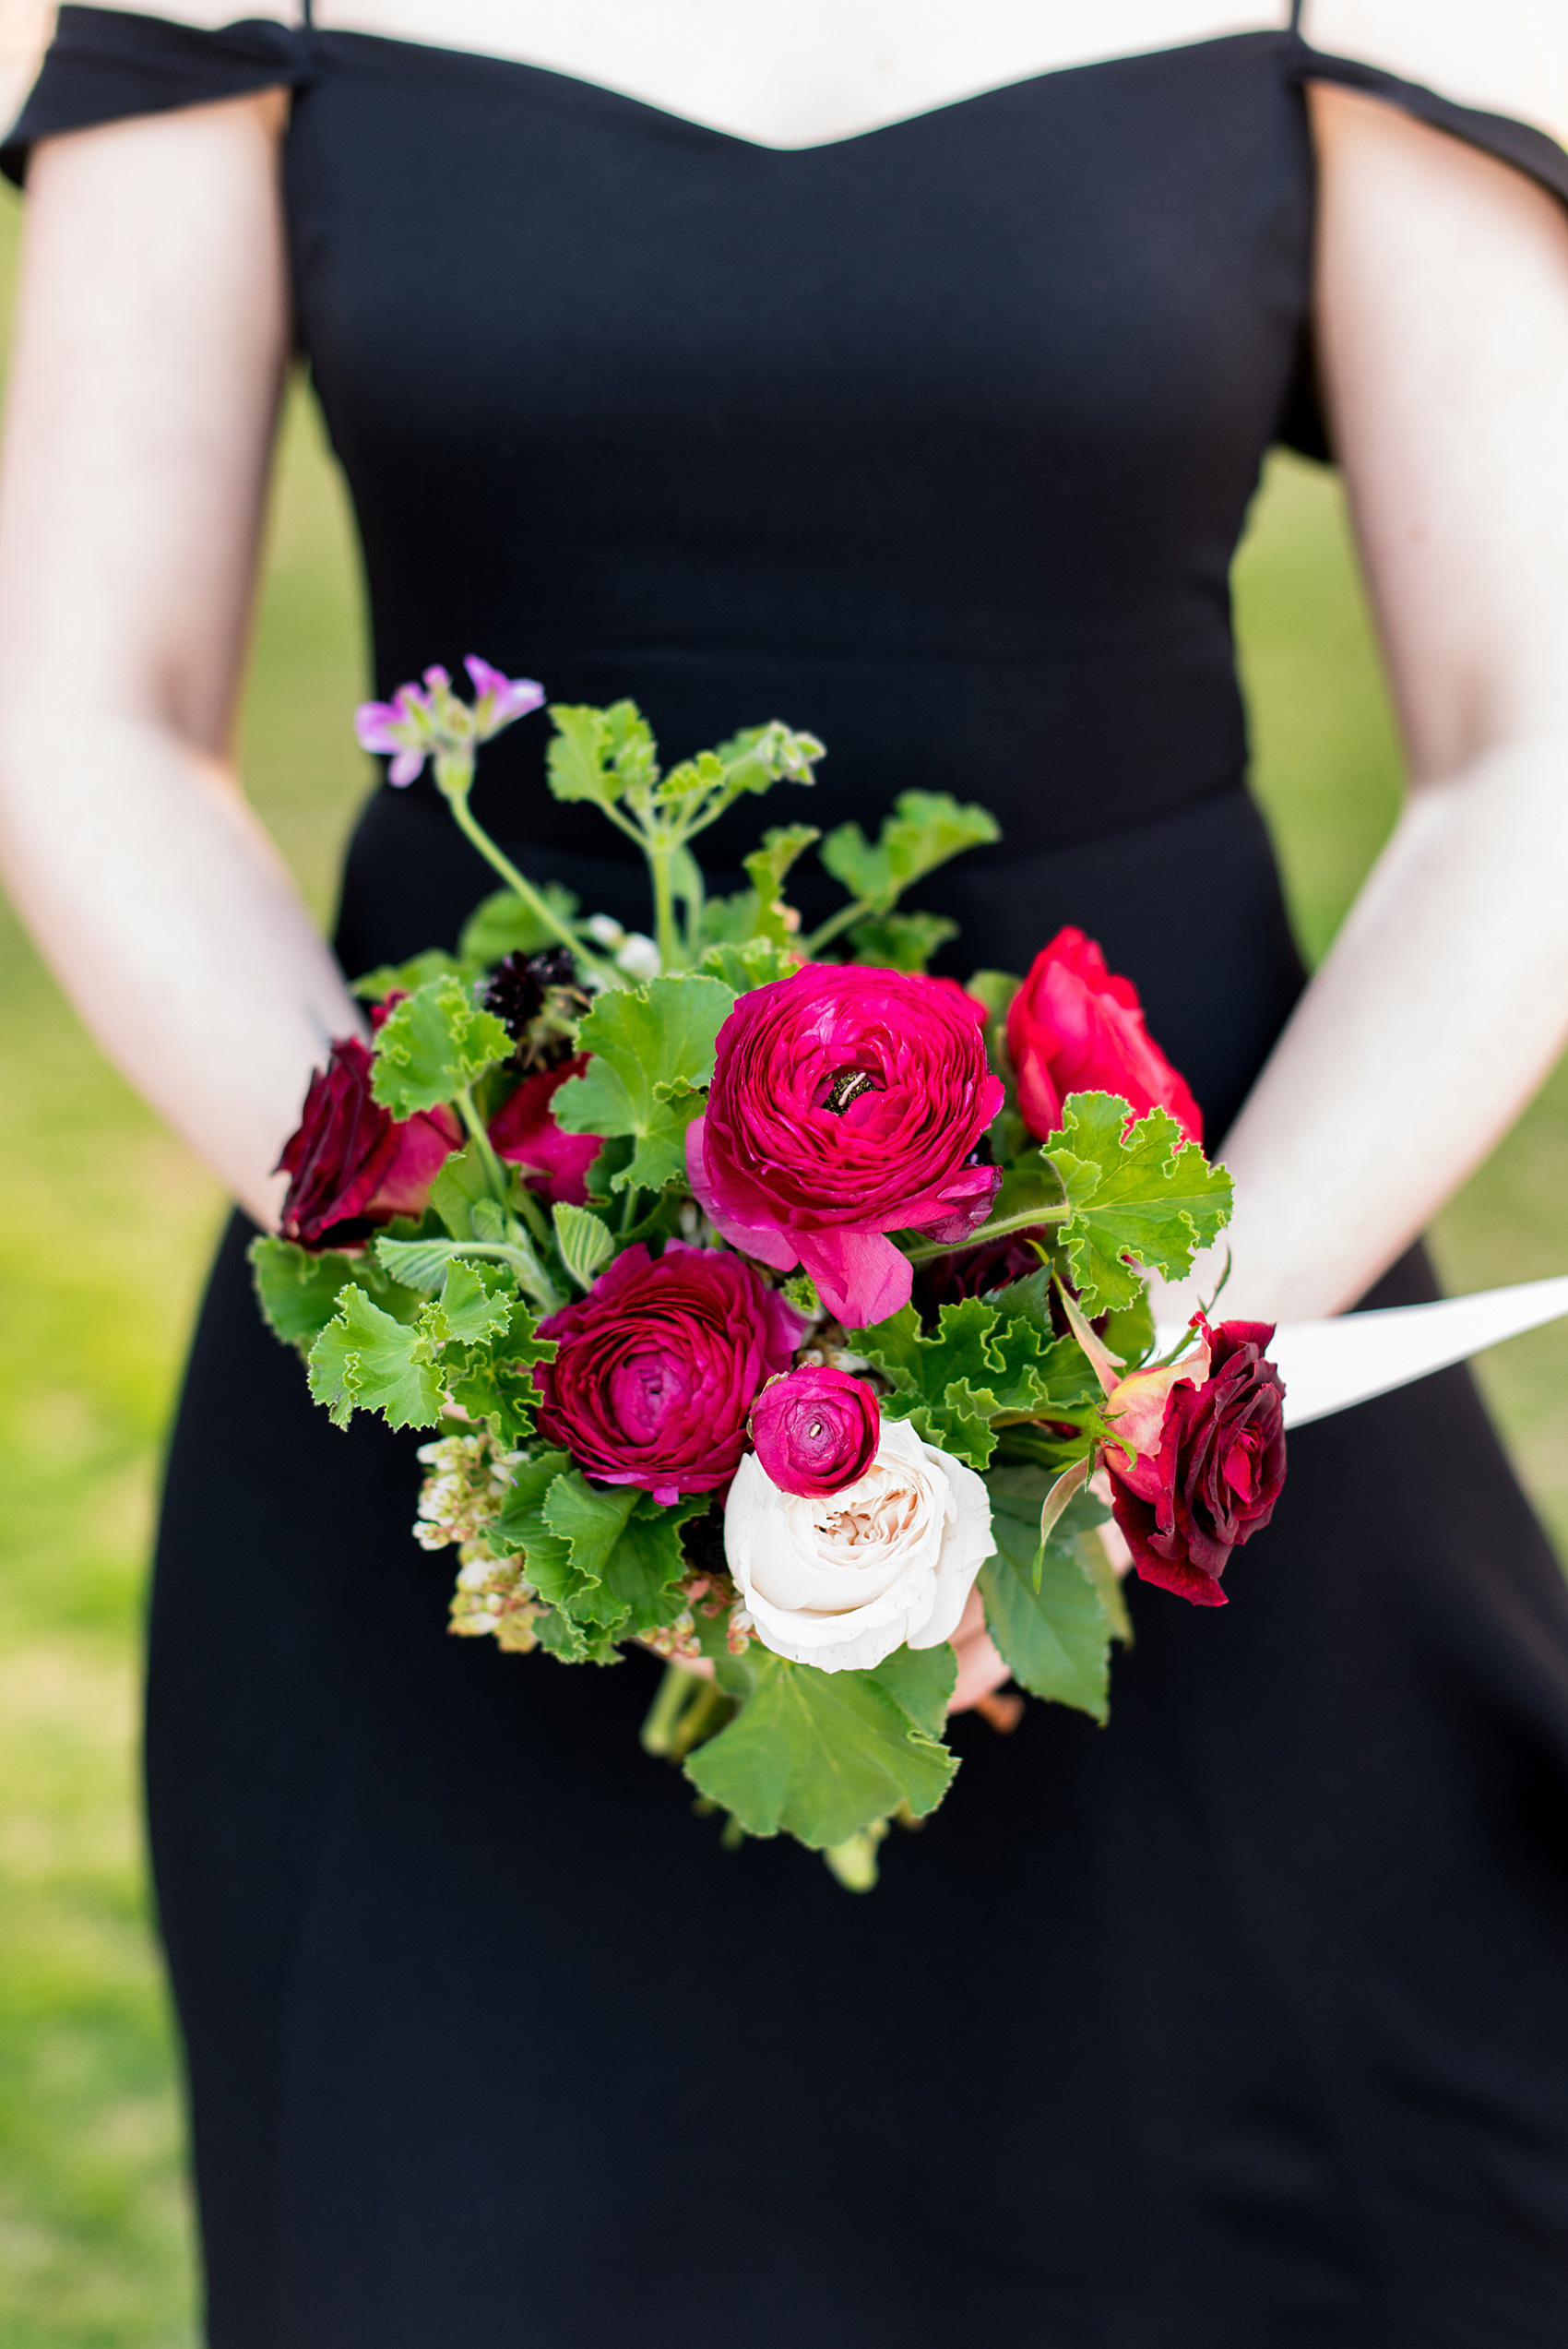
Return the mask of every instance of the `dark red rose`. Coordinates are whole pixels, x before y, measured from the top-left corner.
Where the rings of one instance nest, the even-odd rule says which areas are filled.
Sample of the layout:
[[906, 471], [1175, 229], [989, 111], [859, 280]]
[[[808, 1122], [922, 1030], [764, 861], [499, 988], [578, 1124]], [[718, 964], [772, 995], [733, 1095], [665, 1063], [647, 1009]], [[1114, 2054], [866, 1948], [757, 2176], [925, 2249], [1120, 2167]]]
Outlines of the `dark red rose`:
[[455, 1115], [444, 1106], [398, 1122], [371, 1092], [372, 1054], [359, 1038], [335, 1040], [327, 1068], [313, 1075], [300, 1125], [284, 1148], [277, 1170], [291, 1176], [279, 1225], [284, 1236], [308, 1246], [322, 1245], [336, 1226], [357, 1222], [385, 1222], [398, 1214], [419, 1215], [424, 1210], [434, 1174], [461, 1139]]
[[1202, 1115], [1186, 1084], [1147, 1033], [1137, 992], [1129, 980], [1108, 972], [1100, 948], [1079, 930], [1067, 926], [1040, 952], [1008, 1011], [1006, 1030], [1008, 1050], [1016, 1077], [1020, 1112], [1028, 1129], [1042, 1140], [1060, 1127], [1063, 1100], [1073, 1091], [1101, 1091], [1123, 1097], [1140, 1117], [1155, 1106], [1165, 1107], [1192, 1141], [1202, 1142]]
[[587, 1199], [586, 1174], [603, 1146], [600, 1137], [564, 1132], [557, 1124], [549, 1104], [559, 1086], [586, 1070], [590, 1055], [584, 1054], [525, 1078], [489, 1125], [489, 1137], [499, 1157], [521, 1167], [527, 1185], [549, 1200], [581, 1206]]
[[1190, 1367], [1202, 1371], [1202, 1360], [1167, 1371], [1132, 1374], [1106, 1400], [1106, 1418], [1133, 1455], [1113, 1441], [1102, 1454], [1110, 1474], [1112, 1510], [1141, 1577], [1202, 1605], [1225, 1604], [1220, 1580], [1230, 1553], [1269, 1522], [1286, 1477], [1282, 1381], [1265, 1353], [1275, 1327], [1233, 1320], [1205, 1330], [1208, 1371], [1200, 1383], [1179, 1373]]
[[626, 1249], [600, 1276], [585, 1297], [540, 1323], [540, 1334], [558, 1341], [557, 1359], [533, 1374], [541, 1395], [537, 1424], [547, 1441], [568, 1450], [583, 1472], [605, 1483], [640, 1485], [664, 1505], [684, 1493], [718, 1490], [730, 1483], [745, 1449], [748, 1416], [759, 1388], [769, 1376], [788, 1370], [806, 1320], [740, 1256], [671, 1242], [657, 1260], [641, 1243]]

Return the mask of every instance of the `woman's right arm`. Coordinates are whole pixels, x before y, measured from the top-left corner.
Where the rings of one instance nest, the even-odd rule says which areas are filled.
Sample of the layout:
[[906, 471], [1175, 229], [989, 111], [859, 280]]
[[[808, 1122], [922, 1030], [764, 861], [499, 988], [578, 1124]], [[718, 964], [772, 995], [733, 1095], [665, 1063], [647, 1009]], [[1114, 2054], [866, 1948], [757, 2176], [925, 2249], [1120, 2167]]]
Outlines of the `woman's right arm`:
[[32, 157], [0, 491], [0, 862], [18, 906], [76, 1007], [112, 1058], [260, 1221], [273, 1221], [283, 1186], [270, 1174], [328, 1039], [363, 1024], [279, 857], [241, 794], [232, 757], [276, 414], [289, 343], [289, 303], [278, 176], [285, 93], [261, 95], [96, 128], [43, 143]]

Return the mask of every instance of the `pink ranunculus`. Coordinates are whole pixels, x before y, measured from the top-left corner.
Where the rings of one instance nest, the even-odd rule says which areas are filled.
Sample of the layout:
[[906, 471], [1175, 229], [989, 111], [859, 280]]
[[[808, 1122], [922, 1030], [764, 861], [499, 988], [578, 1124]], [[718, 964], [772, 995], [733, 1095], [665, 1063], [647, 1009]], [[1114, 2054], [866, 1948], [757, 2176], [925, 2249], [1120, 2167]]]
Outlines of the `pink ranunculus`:
[[385, 1222], [398, 1214], [422, 1213], [434, 1176], [462, 1139], [454, 1113], [443, 1106], [399, 1122], [374, 1098], [371, 1088], [373, 1055], [359, 1038], [335, 1040], [327, 1068], [313, 1075], [299, 1127], [285, 1145], [278, 1168], [291, 1178], [280, 1218], [282, 1235], [307, 1246], [319, 1246], [337, 1226], [356, 1222]]
[[688, 1171], [695, 1193], [718, 1229], [731, 1245], [782, 1270], [800, 1263], [812, 1275], [826, 1307], [849, 1328], [864, 1327], [897, 1311], [910, 1297], [911, 1266], [885, 1234], [905, 1227], [956, 1242], [984, 1221], [1001, 1178], [997, 1169], [976, 1163], [977, 1145], [1003, 1103], [1004, 1087], [986, 1067], [982, 1008], [952, 981], [868, 967], [807, 965], [791, 976], [742, 995], [719, 1033], [714, 1077], [705, 1114], [688, 1128]]
[[499, 1157], [522, 1168], [526, 1184], [551, 1201], [581, 1206], [587, 1199], [587, 1172], [603, 1147], [600, 1137], [564, 1132], [557, 1124], [549, 1105], [559, 1086], [586, 1070], [589, 1055], [581, 1055], [525, 1078], [489, 1124], [489, 1138]]
[[1165, 1108], [1192, 1141], [1202, 1144], [1202, 1115], [1186, 1083], [1147, 1033], [1137, 991], [1129, 980], [1108, 971], [1101, 948], [1080, 930], [1067, 926], [1040, 951], [1007, 1012], [1007, 1046], [1016, 1077], [1020, 1112], [1029, 1131], [1042, 1140], [1060, 1127], [1064, 1099], [1074, 1091], [1100, 1091], [1123, 1097], [1139, 1117], [1157, 1106]]
[[758, 1389], [769, 1376], [786, 1370], [807, 1325], [802, 1316], [739, 1256], [671, 1241], [656, 1260], [641, 1243], [626, 1249], [602, 1272], [586, 1296], [541, 1323], [540, 1334], [558, 1341], [556, 1361], [534, 1370], [541, 1397], [537, 1423], [547, 1442], [565, 1448], [586, 1474], [610, 1484], [640, 1485], [665, 1506], [683, 1494], [727, 1487], [745, 1450], [747, 1420]]
[[751, 1431], [757, 1459], [771, 1482], [785, 1492], [806, 1497], [826, 1496], [860, 1479], [873, 1464], [881, 1437], [880, 1410], [876, 1394], [865, 1381], [828, 1365], [805, 1365], [769, 1384], [758, 1396], [752, 1413]]

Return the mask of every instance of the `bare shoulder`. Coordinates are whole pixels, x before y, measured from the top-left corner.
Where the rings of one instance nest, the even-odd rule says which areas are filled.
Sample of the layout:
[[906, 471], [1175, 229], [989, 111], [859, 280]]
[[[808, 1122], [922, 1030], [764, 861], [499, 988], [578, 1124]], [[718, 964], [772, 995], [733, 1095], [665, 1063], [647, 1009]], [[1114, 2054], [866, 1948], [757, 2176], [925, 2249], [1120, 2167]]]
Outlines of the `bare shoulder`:
[[1426, 88], [1460, 105], [1505, 115], [1545, 130], [1561, 142], [1568, 141], [1568, 6], [1561, 0], [1491, 0], [1485, 9], [1426, 0], [1305, 0], [1300, 27], [1311, 46], [1331, 56], [1348, 57]]

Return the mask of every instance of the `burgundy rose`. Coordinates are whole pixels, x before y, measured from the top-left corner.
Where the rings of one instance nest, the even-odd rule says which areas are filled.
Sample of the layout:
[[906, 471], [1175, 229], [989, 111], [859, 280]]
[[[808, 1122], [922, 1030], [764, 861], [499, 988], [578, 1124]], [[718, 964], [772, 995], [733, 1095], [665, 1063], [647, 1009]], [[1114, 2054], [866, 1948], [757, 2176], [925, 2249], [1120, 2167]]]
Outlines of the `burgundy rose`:
[[826, 1496], [859, 1480], [870, 1469], [882, 1434], [877, 1395], [866, 1382], [827, 1365], [802, 1365], [767, 1386], [756, 1399], [750, 1422], [757, 1460], [774, 1485], [802, 1497]]
[[534, 1371], [541, 1397], [537, 1421], [548, 1442], [565, 1448], [586, 1473], [605, 1483], [639, 1485], [666, 1505], [683, 1492], [707, 1492], [728, 1485], [745, 1449], [747, 1419], [759, 1386], [771, 1375], [787, 1369], [807, 1323], [742, 1258], [671, 1241], [657, 1260], [641, 1243], [626, 1249], [601, 1274], [585, 1297], [541, 1323], [540, 1334], [558, 1341], [557, 1360]]
[[976, 1147], [1002, 1104], [1004, 1088], [986, 1065], [982, 1008], [950, 981], [863, 966], [811, 966], [742, 996], [719, 1033], [714, 1077], [705, 1114], [688, 1130], [688, 1172], [698, 1200], [730, 1244], [781, 1270], [801, 1263], [811, 1275], [827, 1309], [848, 1327], [862, 1327], [898, 1310], [910, 1295], [911, 1266], [885, 1234], [905, 1227], [956, 1243], [983, 1221], [1001, 1178], [998, 1169], [975, 1163]]
[[1006, 1030], [1008, 1050], [1016, 1077], [1020, 1112], [1028, 1129], [1042, 1140], [1060, 1127], [1064, 1098], [1073, 1091], [1101, 1091], [1123, 1097], [1140, 1117], [1155, 1106], [1165, 1107], [1191, 1141], [1202, 1141], [1202, 1115], [1186, 1084], [1147, 1033], [1137, 992], [1129, 980], [1108, 972], [1100, 948], [1079, 930], [1067, 926], [1039, 953], [1008, 1012]]
[[564, 1132], [557, 1124], [549, 1105], [559, 1086], [586, 1070], [590, 1055], [581, 1055], [525, 1078], [489, 1124], [489, 1137], [499, 1157], [522, 1168], [527, 1185], [549, 1200], [581, 1206], [587, 1198], [586, 1174], [603, 1146], [600, 1137]]
[[[1168, 1370], [1132, 1374], [1106, 1398], [1106, 1416], [1117, 1437], [1102, 1453], [1110, 1475], [1112, 1510], [1141, 1577], [1202, 1605], [1226, 1604], [1219, 1580], [1231, 1552], [1269, 1521], [1286, 1477], [1282, 1381], [1265, 1354], [1274, 1326], [1235, 1320], [1206, 1330], [1206, 1376], [1203, 1355]], [[1182, 1374], [1196, 1368], [1202, 1383]]]
[[334, 1041], [327, 1068], [313, 1075], [299, 1126], [285, 1146], [277, 1168], [291, 1177], [279, 1222], [283, 1235], [309, 1247], [320, 1245], [334, 1227], [355, 1221], [385, 1222], [398, 1214], [420, 1215], [427, 1205], [432, 1179], [461, 1139], [455, 1115], [444, 1106], [398, 1122], [371, 1092], [372, 1054], [359, 1038]]

